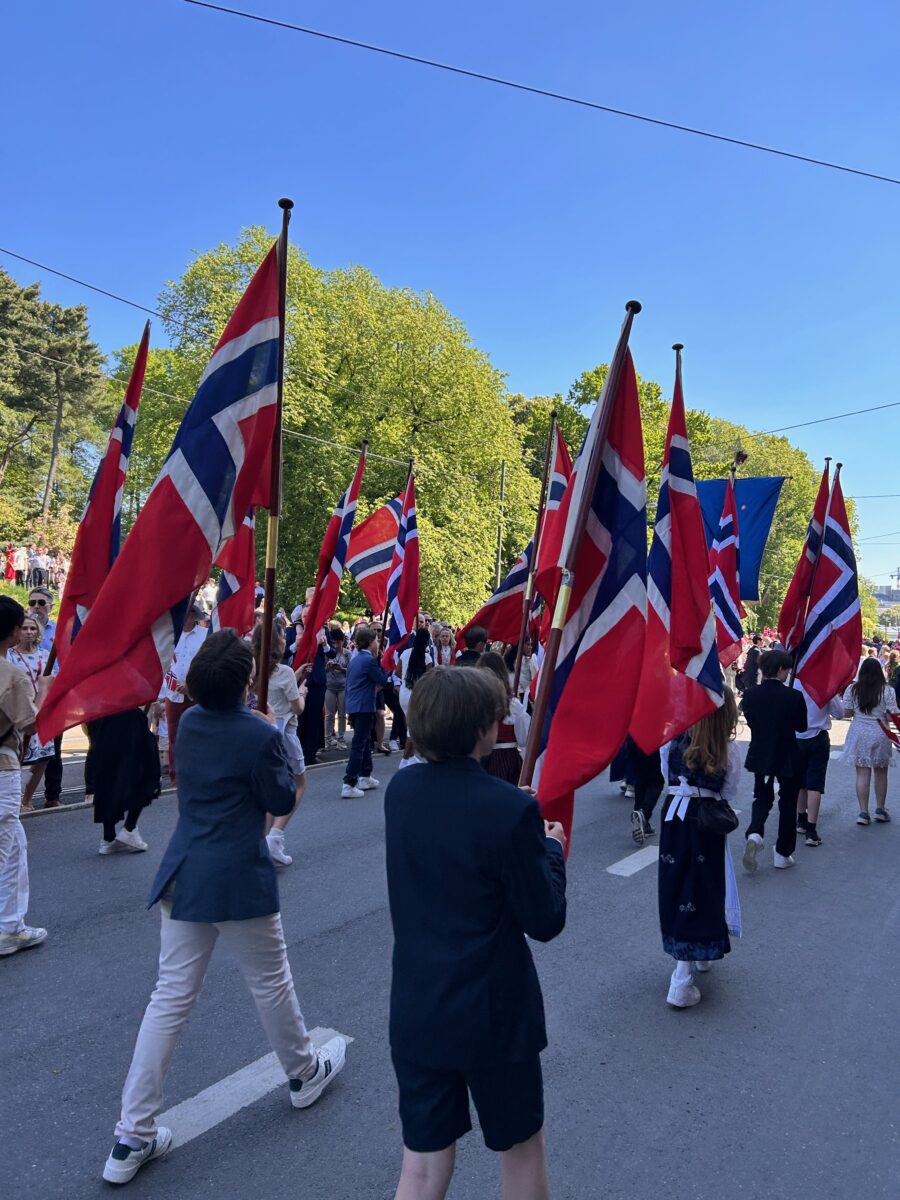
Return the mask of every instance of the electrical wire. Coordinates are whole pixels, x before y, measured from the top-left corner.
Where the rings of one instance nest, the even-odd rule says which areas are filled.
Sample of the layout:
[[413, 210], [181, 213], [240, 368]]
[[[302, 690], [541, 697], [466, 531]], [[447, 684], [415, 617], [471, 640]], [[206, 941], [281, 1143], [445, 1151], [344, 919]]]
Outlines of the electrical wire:
[[194, 7], [237, 17], [342, 45], [541, 97], [679, 132], [849, 174], [899, 186], [900, 179], [874, 172], [742, 139], [623, 109], [529, 84], [454, 65], [257, 14], [201, 0], [182, 0]]

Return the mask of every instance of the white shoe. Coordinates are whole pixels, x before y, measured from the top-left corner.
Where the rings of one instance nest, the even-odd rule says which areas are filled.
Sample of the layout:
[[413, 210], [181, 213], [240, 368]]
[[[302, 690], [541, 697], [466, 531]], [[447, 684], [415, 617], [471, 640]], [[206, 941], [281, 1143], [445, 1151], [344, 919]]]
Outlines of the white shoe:
[[116, 1184], [124, 1184], [130, 1181], [144, 1164], [154, 1159], [164, 1157], [172, 1147], [173, 1137], [170, 1129], [160, 1126], [154, 1139], [139, 1150], [134, 1150], [120, 1142], [116, 1143], [105, 1165], [102, 1176], [105, 1181]]
[[126, 847], [117, 840], [107, 841], [102, 839], [100, 845], [98, 853], [101, 855], [108, 855], [123, 852], [127, 852]]
[[693, 984], [692, 977], [686, 982], [677, 981], [673, 972], [667, 997], [667, 1002], [670, 1006], [678, 1008], [686, 1008], [691, 1007], [699, 1003], [701, 999], [701, 991]]
[[787, 869], [795, 866], [795, 860], [793, 856], [782, 856], [776, 851], [774, 851], [774, 867], [778, 869]]
[[123, 828], [117, 832], [115, 841], [131, 852], [142, 852], [148, 850], [148, 845], [142, 838], [136, 827], [132, 832]]
[[280, 831], [277, 833], [269, 833], [266, 838], [270, 856], [275, 864], [281, 866], [287, 866], [292, 864], [292, 856], [286, 853], [284, 848], [285, 842], [284, 835]]
[[47, 930], [43, 928], [25, 926], [15, 933], [0, 932], [0, 956], [7, 956], [39, 944], [47, 938]]
[[372, 790], [378, 788], [380, 785], [378, 780], [373, 777], [360, 777], [358, 781], [358, 787], [364, 791]]
[[395, 739], [392, 738], [389, 743], [389, 747], [392, 752], [400, 752], [400, 747], [399, 742]]
[[712, 967], [712, 961], [694, 961], [692, 969], [700, 973], [705, 973], [711, 971]]
[[360, 798], [364, 795], [364, 791], [358, 787], [348, 784], [343, 784], [341, 792], [341, 798]]
[[338, 1036], [331, 1039], [317, 1050], [317, 1066], [315, 1075], [309, 1080], [291, 1079], [290, 1084], [291, 1105], [296, 1108], [306, 1108], [313, 1104], [336, 1077], [344, 1067], [347, 1043], [343, 1037]]
[[757, 870], [757, 857], [760, 850], [763, 846], [763, 840], [760, 835], [754, 833], [747, 837], [742, 861], [744, 869], [751, 874]]

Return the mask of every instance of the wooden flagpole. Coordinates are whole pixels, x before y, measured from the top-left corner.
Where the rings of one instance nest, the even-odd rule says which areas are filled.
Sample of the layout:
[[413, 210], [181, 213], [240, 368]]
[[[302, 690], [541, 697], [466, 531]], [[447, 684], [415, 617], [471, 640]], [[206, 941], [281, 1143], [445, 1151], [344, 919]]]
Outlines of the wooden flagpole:
[[643, 306], [633, 299], [626, 304], [626, 314], [612, 361], [598, 404], [600, 408], [597, 430], [584, 471], [584, 483], [580, 490], [579, 506], [572, 524], [572, 534], [563, 547], [564, 566], [549, 637], [540, 673], [539, 684], [520, 779], [520, 786], [530, 786], [539, 752], [552, 683], [573, 588], [576, 565], [601, 467], [612, 409], [624, 365], [633, 318]]
[[524, 643], [527, 633], [534, 591], [534, 584], [546, 504], [550, 469], [555, 454], [557, 421], [557, 411], [552, 410], [543, 468], [540, 494], [534, 533], [532, 543], [532, 555], [523, 597], [522, 614], [514, 672], [512, 695], [517, 696], [522, 667]]
[[282, 462], [282, 413], [283, 407], [288, 229], [294, 202], [287, 197], [277, 201], [282, 211], [282, 227], [278, 248], [279, 290], [279, 337], [276, 394], [276, 414], [272, 445], [271, 465], [270, 500], [268, 514], [265, 574], [264, 579], [264, 610], [260, 652], [259, 675], [256, 688], [258, 709], [265, 713], [267, 706], [272, 632], [275, 610], [275, 587], [281, 506]]
[[[830, 513], [834, 489], [838, 481], [843, 464], [838, 461], [834, 475], [830, 482], [829, 492], [823, 522], [822, 532], [816, 557], [813, 565], [808, 592], [805, 598], [801, 630], [796, 649], [793, 653], [793, 663], [788, 686], [793, 687], [795, 683], [800, 659], [800, 652], [805, 636], [812, 594], [818, 571], [824, 546], [826, 526]], [[825, 462], [830, 465], [830, 456]]]

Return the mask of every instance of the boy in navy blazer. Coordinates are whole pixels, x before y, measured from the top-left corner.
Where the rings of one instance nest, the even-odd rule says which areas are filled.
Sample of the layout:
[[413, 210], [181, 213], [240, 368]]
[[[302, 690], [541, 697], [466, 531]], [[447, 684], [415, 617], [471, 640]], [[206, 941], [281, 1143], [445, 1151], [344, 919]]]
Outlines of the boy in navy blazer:
[[386, 792], [386, 857], [389, 899], [395, 939], [390, 1014], [390, 1042], [398, 1086], [405, 1155], [396, 1200], [442, 1200], [450, 1186], [457, 1140], [470, 1130], [469, 1095], [476, 1107], [487, 1147], [502, 1154], [504, 1194], [523, 1200], [543, 1200], [549, 1194], [543, 1134], [543, 1094], [540, 1054], [547, 1044], [542, 994], [526, 936], [545, 942], [561, 933], [566, 917], [564, 835], [561, 826], [544, 822], [534, 797], [484, 771], [480, 761], [490, 753], [509, 702], [501, 683], [488, 672], [438, 667], [416, 682], [407, 717], [418, 753], [427, 761], [395, 775]]

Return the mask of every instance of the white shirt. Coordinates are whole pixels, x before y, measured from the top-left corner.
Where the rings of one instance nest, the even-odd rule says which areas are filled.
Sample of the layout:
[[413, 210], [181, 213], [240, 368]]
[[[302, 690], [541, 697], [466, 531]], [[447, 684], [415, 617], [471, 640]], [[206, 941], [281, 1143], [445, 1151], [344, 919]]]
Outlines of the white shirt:
[[268, 699], [280, 728], [285, 732], [297, 729], [298, 714], [292, 711], [291, 702], [301, 699], [301, 695], [293, 669], [285, 664], [280, 664], [272, 670], [269, 679]]
[[807, 708], [807, 731], [795, 733], [798, 740], [807, 740], [813, 738], [820, 732], [830, 730], [832, 726], [831, 717], [843, 718], [845, 712], [844, 705], [840, 696], [833, 698], [824, 708], [817, 705], [798, 682], [795, 686], [802, 692]]
[[177, 645], [170, 669], [165, 678], [161, 695], [175, 703], [183, 703], [185, 699], [184, 695], [178, 692], [175, 685], [185, 683], [190, 666], [196, 654], [209, 632], [207, 628], [198, 624], [189, 632], [182, 632]]

